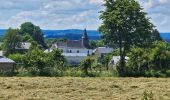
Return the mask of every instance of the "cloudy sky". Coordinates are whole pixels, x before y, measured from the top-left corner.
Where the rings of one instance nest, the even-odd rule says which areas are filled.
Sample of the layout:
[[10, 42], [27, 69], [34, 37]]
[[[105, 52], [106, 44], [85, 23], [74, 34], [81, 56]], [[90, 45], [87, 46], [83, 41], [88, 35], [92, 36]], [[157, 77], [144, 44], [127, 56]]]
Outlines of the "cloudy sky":
[[[99, 13], [97, 13], [103, 9], [102, 4], [102, 0], [0, 0], [0, 28], [7, 28], [11, 27], [15, 28], [20, 26], [20, 24], [26, 21], [30, 21], [39, 26], [43, 29], [82, 29], [85, 27], [89, 29], [97, 29], [100, 24], [100, 20], [98, 19]], [[145, 11], [147, 11], [149, 15], [152, 19], [152, 22], [156, 25], [158, 30], [161, 32], [170, 32], [170, 0], [139, 0], [140, 4], [145, 8]]]

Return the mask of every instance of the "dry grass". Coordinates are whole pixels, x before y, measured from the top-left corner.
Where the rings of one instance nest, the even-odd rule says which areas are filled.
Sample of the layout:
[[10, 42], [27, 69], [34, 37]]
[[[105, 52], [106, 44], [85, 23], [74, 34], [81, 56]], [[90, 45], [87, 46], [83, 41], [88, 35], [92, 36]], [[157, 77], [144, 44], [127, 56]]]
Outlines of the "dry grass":
[[170, 79], [166, 78], [165, 79], [157, 78], [104, 78], [74, 78], [70, 77], [56, 78], [39, 77], [31, 78], [20, 78], [14, 77], [12, 78], [0, 78], [0, 100], [141, 100], [142, 95], [145, 90], [150, 91], [152, 91], [156, 100], [170, 100]]

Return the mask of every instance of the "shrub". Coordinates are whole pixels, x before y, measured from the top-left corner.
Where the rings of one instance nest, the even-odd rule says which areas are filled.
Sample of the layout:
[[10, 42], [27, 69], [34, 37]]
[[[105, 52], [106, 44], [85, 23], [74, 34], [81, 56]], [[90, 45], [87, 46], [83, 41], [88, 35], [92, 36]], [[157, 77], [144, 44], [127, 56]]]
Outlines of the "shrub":
[[146, 89], [143, 93], [142, 100], [155, 100], [153, 96], [153, 93], [151, 92], [147, 92]]
[[0, 76], [10, 77], [15, 75], [15, 73], [14, 72], [9, 70], [10, 71], [0, 71]]
[[20, 70], [16, 76], [19, 77], [27, 77], [25, 76], [29, 77], [27, 76], [33, 76], [31, 72], [26, 70], [22, 70], [21, 72]]
[[82, 71], [87, 75], [88, 75], [88, 69], [92, 69], [92, 65], [94, 64], [95, 59], [91, 57], [88, 57], [82, 61], [80, 65], [82, 67]]

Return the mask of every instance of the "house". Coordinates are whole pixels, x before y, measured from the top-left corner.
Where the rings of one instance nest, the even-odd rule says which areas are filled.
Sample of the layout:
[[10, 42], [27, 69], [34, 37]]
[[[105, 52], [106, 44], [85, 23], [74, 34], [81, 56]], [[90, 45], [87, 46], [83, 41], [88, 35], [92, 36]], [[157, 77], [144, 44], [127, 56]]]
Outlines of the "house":
[[89, 41], [86, 29], [85, 29], [83, 34], [81, 40], [70, 40], [57, 42], [51, 45], [53, 46], [49, 49], [58, 49], [62, 51], [64, 53], [86, 53], [87, 55], [91, 55], [93, 50], [92, 49], [89, 44]]
[[[92, 55], [93, 50], [89, 44], [89, 41], [86, 29], [85, 29], [83, 33], [82, 38], [79, 40], [69, 40], [57, 42], [53, 44], [52, 43], [52, 47], [44, 51], [46, 52], [50, 52], [55, 49], [58, 49], [62, 51], [62, 55], [64, 55], [69, 64], [78, 64], [84, 59], [88, 56]], [[79, 58], [81, 59], [78, 59]]]
[[72, 65], [76, 65], [80, 64], [82, 60], [84, 60], [87, 56], [87, 54], [85, 53], [62, 53], [63, 56], [67, 59], [67, 63]]
[[[113, 56], [109, 64], [109, 65], [116, 66], [120, 60], [120, 56]], [[128, 62], [126, 61], [130, 58], [129, 57], [125, 57], [125, 61]]]
[[12, 60], [3, 56], [3, 51], [0, 51], [0, 70], [3, 71], [12, 71], [14, 67], [15, 62]]
[[107, 54], [112, 52], [113, 50], [113, 48], [105, 47], [100, 47], [96, 48], [93, 52], [96, 56], [97, 54], [97, 57], [102, 58]]
[[19, 51], [23, 52], [21, 51], [25, 51], [29, 50], [30, 46], [31, 48], [31, 43], [27, 42], [21, 42], [18, 44], [19, 45], [15, 47], [15, 50]]

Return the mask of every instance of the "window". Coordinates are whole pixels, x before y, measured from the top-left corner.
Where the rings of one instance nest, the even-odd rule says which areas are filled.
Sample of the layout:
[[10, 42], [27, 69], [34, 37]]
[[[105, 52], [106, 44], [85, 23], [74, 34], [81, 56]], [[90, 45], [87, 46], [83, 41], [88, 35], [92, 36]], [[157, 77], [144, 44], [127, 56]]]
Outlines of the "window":
[[77, 50], [77, 53], [79, 53], [79, 50]]
[[90, 54], [89, 53], [89, 49], [87, 53], [89, 56]]
[[72, 53], [72, 50], [70, 50], [70, 53]]

